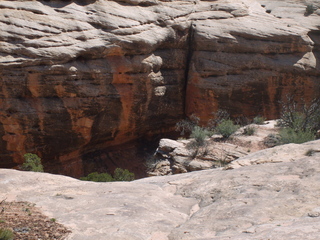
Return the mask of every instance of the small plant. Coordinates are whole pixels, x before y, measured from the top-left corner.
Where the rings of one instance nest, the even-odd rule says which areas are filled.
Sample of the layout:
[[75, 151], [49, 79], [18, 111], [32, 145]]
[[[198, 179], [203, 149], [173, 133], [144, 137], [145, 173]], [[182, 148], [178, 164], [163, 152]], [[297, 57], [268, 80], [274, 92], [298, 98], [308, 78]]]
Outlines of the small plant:
[[237, 117], [234, 121], [234, 122], [236, 125], [245, 126], [251, 124], [251, 123], [250, 119], [244, 116], [239, 116], [241, 117]]
[[13, 234], [12, 230], [4, 228], [0, 228], [0, 240], [12, 240], [14, 238], [14, 234]]
[[21, 169], [27, 171], [40, 172], [44, 172], [43, 165], [42, 165], [40, 157], [39, 158], [36, 154], [28, 153], [26, 154], [24, 154], [24, 156], [25, 162], [22, 164]]
[[22, 210], [29, 213], [30, 211], [30, 209], [29, 208], [25, 208], [25, 209]]
[[264, 117], [260, 116], [256, 116], [255, 118], [254, 116], [253, 123], [256, 124], [260, 125], [264, 124], [264, 123], [266, 119]]
[[228, 119], [223, 119], [216, 127], [216, 131], [217, 133], [222, 135], [224, 138], [228, 138], [239, 129], [239, 125], [235, 125], [232, 120]]
[[208, 126], [210, 130], [212, 130], [220, 123], [225, 120], [230, 119], [230, 114], [225, 110], [221, 110], [220, 108], [217, 112], [211, 113], [214, 115], [214, 119], [210, 119], [208, 123]]
[[265, 137], [263, 142], [266, 147], [270, 148], [275, 146], [280, 145], [281, 138], [279, 134], [270, 134], [266, 137]]
[[244, 130], [243, 134], [247, 136], [251, 136], [255, 134], [256, 130], [256, 128], [252, 126], [248, 126], [244, 128]]
[[311, 15], [312, 14], [313, 14], [316, 9], [316, 8], [313, 4], [309, 4], [306, 6], [306, 10], [304, 15], [307, 16]]
[[51, 218], [50, 221], [52, 222], [56, 222], [56, 219], [55, 218]]
[[114, 181], [114, 180], [111, 175], [107, 173], [103, 173], [93, 172], [94, 173], [90, 173], [87, 177], [82, 177], [79, 179], [86, 181], [103, 182], [109, 182]]
[[281, 142], [282, 144], [293, 143], [299, 144], [302, 143], [310, 141], [315, 140], [315, 134], [313, 131], [309, 130], [304, 131], [302, 130], [295, 130], [291, 128], [284, 128], [280, 130], [279, 135], [280, 133]]
[[0, 223], [5, 223], [6, 221], [2, 219], [0, 219]]
[[114, 172], [113, 179], [114, 177], [114, 181], [130, 181], [134, 180], [135, 176], [134, 173], [133, 173], [126, 169], [116, 168]]
[[147, 158], [146, 157], [145, 164], [145, 165], [147, 169], [147, 171], [152, 171], [161, 160], [162, 159], [158, 159], [156, 156], [152, 155], [154, 156], [151, 156]]
[[192, 132], [193, 128], [199, 124], [200, 118], [193, 114], [187, 119], [182, 120], [177, 123], [176, 122], [175, 130], [179, 132], [180, 130], [180, 135], [186, 135], [184, 134]]
[[230, 162], [231, 160], [229, 158], [230, 152], [227, 150], [223, 148], [220, 148], [220, 150], [218, 154], [216, 155], [217, 159], [217, 163], [214, 165], [217, 167], [223, 167], [227, 166]]
[[209, 134], [210, 136], [210, 131], [209, 131], [205, 128], [199, 126], [195, 126], [193, 129], [191, 134], [190, 137], [195, 139], [196, 143], [197, 146], [201, 146], [205, 145], [205, 139]]
[[309, 149], [305, 154], [305, 156], [313, 156], [316, 151], [312, 149]]

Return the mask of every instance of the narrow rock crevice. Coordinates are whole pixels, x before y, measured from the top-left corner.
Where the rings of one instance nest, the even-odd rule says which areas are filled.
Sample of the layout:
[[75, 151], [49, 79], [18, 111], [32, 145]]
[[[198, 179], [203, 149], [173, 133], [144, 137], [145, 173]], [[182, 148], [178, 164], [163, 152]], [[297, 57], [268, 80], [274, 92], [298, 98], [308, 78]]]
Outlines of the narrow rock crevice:
[[183, 106], [185, 116], [187, 115], [186, 112], [186, 106], [187, 92], [187, 88], [189, 77], [189, 73], [191, 66], [191, 61], [193, 56], [195, 44], [194, 36], [196, 29], [196, 24], [193, 22], [191, 22], [190, 25], [188, 32], [187, 43], [187, 47], [186, 60], [185, 67], [186, 65], [184, 76], [184, 85], [183, 89], [184, 95], [184, 101]]

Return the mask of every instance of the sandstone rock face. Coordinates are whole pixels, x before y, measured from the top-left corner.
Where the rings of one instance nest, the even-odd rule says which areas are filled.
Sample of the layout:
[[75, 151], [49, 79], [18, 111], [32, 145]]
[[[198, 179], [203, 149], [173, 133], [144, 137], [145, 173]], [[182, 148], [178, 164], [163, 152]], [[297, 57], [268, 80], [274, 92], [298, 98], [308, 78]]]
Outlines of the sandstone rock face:
[[[186, 114], [194, 113], [207, 120], [211, 112], [219, 108], [231, 110], [235, 116], [241, 114], [251, 115], [260, 113], [272, 117], [278, 113], [278, 101], [288, 92], [295, 90], [297, 95], [311, 98], [319, 93], [319, 17], [316, 13], [305, 19], [313, 19], [309, 24], [301, 25], [289, 16], [281, 19], [269, 13], [257, 2], [252, 0], [238, 1], [221, 0], [212, 2], [202, 1], [102, 1], [0, 1], [0, 149], [1, 167], [11, 167], [21, 163], [23, 154], [27, 152], [34, 152], [43, 158], [47, 167], [53, 171], [75, 176], [83, 175], [83, 165], [89, 165], [96, 161], [103, 166], [120, 161], [125, 151], [113, 148], [144, 136], [171, 131], [174, 124]], [[304, 6], [299, 4], [302, 15]]]
[[207, 121], [217, 109], [225, 109], [237, 116], [255, 116], [259, 114], [263, 115], [269, 119], [274, 119], [278, 117], [279, 109], [279, 100], [283, 100], [287, 94], [293, 94], [304, 97], [307, 101], [317, 96], [319, 92], [319, 76], [320, 72], [319, 61], [319, 30], [320, 24], [319, 15], [315, 14], [305, 17], [304, 15], [306, 7], [302, 1], [263, 1], [259, 4], [253, 1], [240, 3], [234, 2], [223, 6], [218, 3], [212, 5], [211, 9], [227, 11], [228, 15], [214, 21], [210, 20], [196, 21], [194, 27], [194, 42], [187, 89], [187, 103], [186, 110], [188, 115], [194, 113]]
[[[258, 239], [291, 239], [298, 240], [302, 239], [315, 240], [319, 238], [320, 228], [319, 174], [320, 170], [320, 140], [308, 143], [294, 146], [294, 152], [290, 145], [277, 147], [278, 159], [291, 154], [291, 161], [282, 163], [276, 162], [242, 167], [231, 170], [214, 169], [169, 176], [147, 178], [131, 182], [98, 183], [81, 181], [68, 177], [43, 173], [21, 172], [14, 170], [0, 169], [0, 198], [9, 201], [28, 201], [36, 204], [46, 215], [69, 228], [72, 232], [68, 239], [77, 240], [97, 239], [130, 240], [172, 240], [235, 239], [239, 240]], [[315, 151], [312, 156], [301, 155], [298, 150], [304, 151], [307, 145]], [[265, 151], [260, 151], [260, 157], [268, 159], [270, 155]], [[254, 161], [255, 156], [251, 155], [250, 161]]]
[[152, 135], [168, 131], [184, 113], [184, 82], [186, 63], [186, 36], [187, 26], [175, 30], [173, 25], [177, 24], [168, 20], [188, 11], [176, 9], [181, 5], [176, 3], [166, 7], [168, 14], [156, 12], [163, 6], [146, 7], [136, 6], [110, 1], [101, 1], [87, 5], [70, 2], [51, 2], [25, 1], [21, 2], [1, 1], [0, 6], [1, 41], [0, 48], [1, 57], [0, 61], [1, 107], [0, 126], [1, 166], [9, 167], [22, 161], [22, 155], [27, 152], [37, 152], [53, 169], [55, 164], [63, 166], [63, 173], [75, 176], [81, 175], [82, 169], [81, 156], [89, 161], [95, 161], [90, 154], [97, 150], [131, 141], [148, 134]]

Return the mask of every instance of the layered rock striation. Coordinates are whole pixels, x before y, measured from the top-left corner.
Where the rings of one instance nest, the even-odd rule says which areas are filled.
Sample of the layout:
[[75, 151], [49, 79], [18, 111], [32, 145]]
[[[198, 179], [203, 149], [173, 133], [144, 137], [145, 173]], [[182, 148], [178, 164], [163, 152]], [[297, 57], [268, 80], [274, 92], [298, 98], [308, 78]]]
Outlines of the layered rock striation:
[[259, 4], [253, 1], [229, 4], [223, 6], [213, 4], [211, 8], [228, 14], [218, 20], [213, 21], [209, 19], [196, 22], [194, 33], [194, 47], [188, 79], [187, 96], [187, 114], [195, 113], [204, 120], [208, 120], [217, 109], [225, 109], [237, 116], [255, 116], [260, 113], [270, 119], [277, 118], [280, 110], [279, 101], [284, 100], [286, 95], [291, 94], [304, 97], [308, 101], [319, 94], [319, 55], [318, 51], [319, 43], [319, 21], [319, 16], [314, 14], [308, 17], [304, 16], [305, 8], [300, 1], [263, 1]]
[[[267, 13], [260, 3], [251, 0], [239, 1], [165, 1], [149, 0], [99, 1], [0, 1], [0, 167], [12, 167], [22, 162], [23, 153], [34, 152], [43, 158], [47, 167], [53, 171], [75, 176], [82, 176], [84, 165], [97, 161], [105, 167], [117, 165], [125, 151], [115, 147], [146, 136], [170, 132], [177, 121], [187, 115], [195, 113], [205, 121], [210, 117], [211, 112], [221, 108], [229, 110], [235, 115], [244, 114], [250, 116], [260, 113], [272, 118], [279, 113], [278, 101], [289, 92], [310, 99], [319, 95], [319, 15], [315, 13], [307, 17], [303, 16], [305, 6], [297, 2], [298, 12], [284, 18]], [[294, 17], [299, 14], [311, 23], [302, 26]]]

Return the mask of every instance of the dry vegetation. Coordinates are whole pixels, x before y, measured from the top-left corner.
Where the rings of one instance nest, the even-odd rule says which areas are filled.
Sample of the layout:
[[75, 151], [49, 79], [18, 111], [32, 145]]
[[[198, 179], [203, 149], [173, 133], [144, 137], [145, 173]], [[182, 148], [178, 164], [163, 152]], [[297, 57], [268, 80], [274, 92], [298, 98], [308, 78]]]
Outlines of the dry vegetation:
[[38, 208], [33, 205], [35, 204], [24, 202], [12, 202], [2, 201], [0, 204], [0, 229], [7, 229], [11, 230], [14, 234], [14, 240], [60, 240], [65, 239], [70, 231], [62, 225], [56, 222], [54, 218], [50, 219], [46, 216], [42, 214]]

